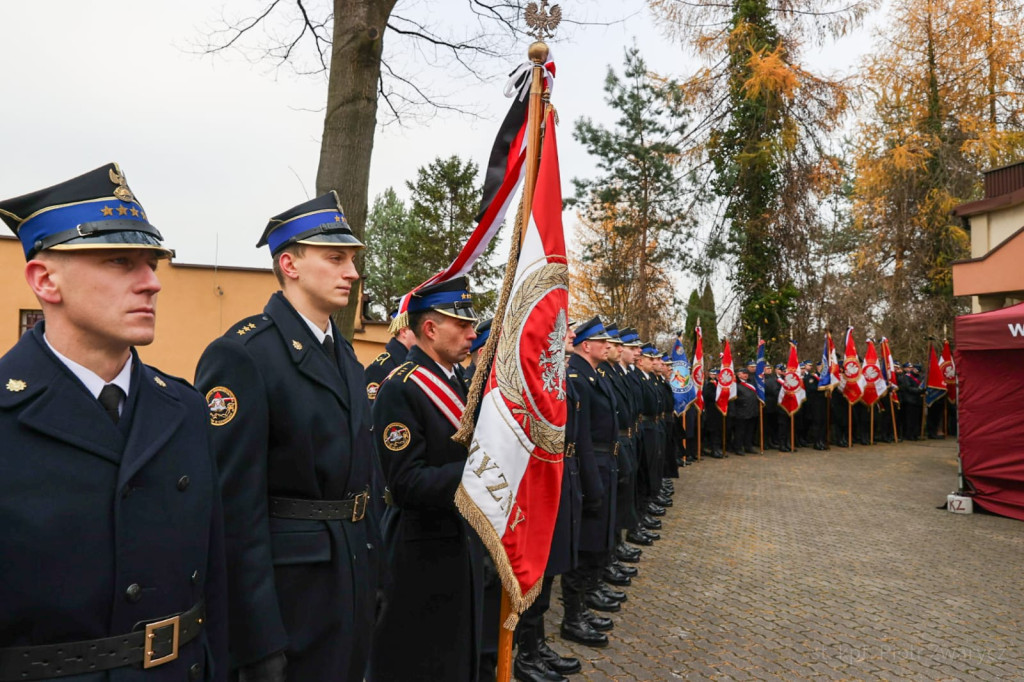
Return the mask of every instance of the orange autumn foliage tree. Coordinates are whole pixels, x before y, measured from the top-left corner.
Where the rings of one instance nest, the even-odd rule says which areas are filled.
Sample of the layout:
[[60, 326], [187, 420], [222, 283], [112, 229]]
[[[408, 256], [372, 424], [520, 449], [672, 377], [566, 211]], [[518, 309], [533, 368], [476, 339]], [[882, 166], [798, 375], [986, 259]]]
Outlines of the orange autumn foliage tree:
[[895, 0], [862, 70], [860, 88], [866, 105], [856, 139], [852, 202], [853, 222], [861, 244], [852, 258], [853, 277], [863, 296], [862, 309], [874, 310], [881, 327], [886, 329], [895, 346], [923, 352], [925, 335], [937, 336], [967, 305], [952, 298], [951, 262], [969, 254], [969, 236], [950, 211], [958, 204], [981, 197], [981, 170], [1024, 159], [1024, 7], [1016, 0]]

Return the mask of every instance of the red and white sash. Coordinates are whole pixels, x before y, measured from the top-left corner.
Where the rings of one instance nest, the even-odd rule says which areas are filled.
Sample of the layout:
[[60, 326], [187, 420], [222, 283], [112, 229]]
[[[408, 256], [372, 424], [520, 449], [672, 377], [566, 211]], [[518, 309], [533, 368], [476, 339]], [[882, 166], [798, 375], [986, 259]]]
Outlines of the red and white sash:
[[460, 426], [465, 406], [461, 399], [448, 384], [422, 366], [418, 366], [407, 375], [423, 392], [457, 430]]

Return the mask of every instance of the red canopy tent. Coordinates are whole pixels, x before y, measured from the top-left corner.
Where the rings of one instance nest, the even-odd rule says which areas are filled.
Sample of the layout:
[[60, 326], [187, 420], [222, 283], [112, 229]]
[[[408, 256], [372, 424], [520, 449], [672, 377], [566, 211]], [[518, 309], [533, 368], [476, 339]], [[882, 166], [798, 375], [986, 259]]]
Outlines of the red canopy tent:
[[963, 474], [975, 491], [974, 503], [993, 513], [1024, 520], [1024, 303], [1007, 308], [957, 317], [954, 324], [955, 356], [958, 379], [958, 406], [960, 455]]

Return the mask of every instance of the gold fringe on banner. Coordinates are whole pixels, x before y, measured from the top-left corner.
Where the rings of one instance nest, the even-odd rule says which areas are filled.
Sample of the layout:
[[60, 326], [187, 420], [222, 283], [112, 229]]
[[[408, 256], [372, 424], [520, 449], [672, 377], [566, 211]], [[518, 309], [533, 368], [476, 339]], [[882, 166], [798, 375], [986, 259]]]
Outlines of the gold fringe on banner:
[[494, 561], [497, 572], [511, 604], [512, 612], [503, 627], [513, 631], [515, 623], [509, 629], [508, 624], [514, 617], [517, 623], [520, 614], [532, 604], [539, 594], [543, 585], [543, 577], [537, 580], [525, 595], [521, 591], [518, 580], [510, 563], [503, 544], [486, 515], [479, 508], [462, 485], [460, 484], [455, 497], [455, 503], [460, 513], [475, 530]]

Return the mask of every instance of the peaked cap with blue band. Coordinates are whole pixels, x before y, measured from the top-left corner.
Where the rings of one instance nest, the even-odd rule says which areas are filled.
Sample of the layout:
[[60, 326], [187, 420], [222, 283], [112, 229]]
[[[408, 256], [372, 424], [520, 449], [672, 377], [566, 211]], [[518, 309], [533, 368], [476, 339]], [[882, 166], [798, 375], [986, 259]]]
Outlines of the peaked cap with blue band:
[[616, 324], [613, 323], [606, 325], [605, 329], [606, 333], [609, 337], [610, 342], [615, 344], [622, 345], [623, 343], [620, 337], [620, 333]]
[[610, 340], [610, 336], [606, 333], [605, 328], [599, 316], [595, 317], [577, 327], [574, 331], [576, 336], [573, 342], [574, 347], [585, 341], [593, 341]]
[[493, 318], [488, 318], [477, 325], [475, 329], [477, 336], [471, 343], [470, 352], [475, 352], [483, 347], [489, 337]]
[[124, 175], [116, 163], [111, 163], [51, 187], [0, 202], [0, 216], [20, 239], [27, 261], [45, 249], [66, 250], [98, 248], [145, 248], [160, 251], [163, 256], [172, 257], [173, 251], [162, 246], [162, 235], [149, 223], [145, 212], [127, 185]]
[[276, 255], [285, 248], [293, 244], [346, 246], [360, 248], [365, 246], [353, 234], [347, 222], [337, 194], [333, 191], [298, 205], [270, 219], [256, 247], [269, 246], [272, 257]]
[[642, 348], [642, 354], [653, 359], [660, 357], [657, 348], [651, 343], [645, 343]]
[[619, 337], [624, 346], [631, 347], [641, 347], [642, 345], [637, 332], [634, 328], [627, 327], [622, 329], [619, 334]]
[[472, 307], [473, 296], [468, 289], [468, 279], [463, 276], [452, 279], [422, 288], [413, 293], [409, 300], [407, 312], [411, 315], [419, 312], [434, 311], [459, 319], [476, 322], [478, 318]]

